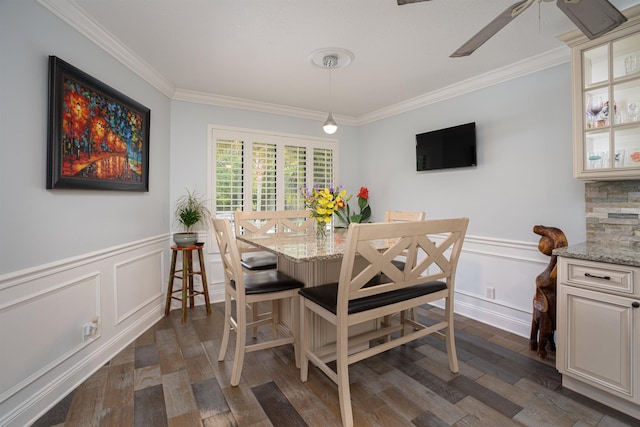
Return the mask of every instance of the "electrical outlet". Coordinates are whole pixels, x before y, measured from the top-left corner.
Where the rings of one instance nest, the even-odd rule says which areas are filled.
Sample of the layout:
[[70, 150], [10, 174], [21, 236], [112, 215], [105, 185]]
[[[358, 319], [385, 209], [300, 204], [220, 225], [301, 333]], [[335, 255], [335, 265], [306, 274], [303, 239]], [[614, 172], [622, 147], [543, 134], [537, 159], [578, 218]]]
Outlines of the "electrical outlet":
[[486, 298], [489, 299], [495, 299], [495, 288], [491, 287], [487, 287], [486, 290]]
[[83, 337], [85, 340], [95, 335], [98, 329], [98, 325], [97, 321], [89, 323], [88, 323], [83, 326]]

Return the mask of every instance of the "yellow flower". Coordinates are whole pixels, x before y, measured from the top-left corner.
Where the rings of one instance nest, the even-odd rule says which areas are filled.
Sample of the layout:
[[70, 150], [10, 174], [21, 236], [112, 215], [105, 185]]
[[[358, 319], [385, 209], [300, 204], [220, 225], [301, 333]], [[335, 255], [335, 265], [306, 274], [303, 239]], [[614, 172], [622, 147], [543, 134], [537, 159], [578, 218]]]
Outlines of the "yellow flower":
[[315, 187], [310, 189], [304, 186], [300, 191], [306, 207], [310, 210], [310, 215], [315, 218], [318, 224], [330, 224], [334, 213], [342, 206], [344, 206], [344, 198], [346, 194], [346, 190], [339, 188], [326, 187], [322, 188]]

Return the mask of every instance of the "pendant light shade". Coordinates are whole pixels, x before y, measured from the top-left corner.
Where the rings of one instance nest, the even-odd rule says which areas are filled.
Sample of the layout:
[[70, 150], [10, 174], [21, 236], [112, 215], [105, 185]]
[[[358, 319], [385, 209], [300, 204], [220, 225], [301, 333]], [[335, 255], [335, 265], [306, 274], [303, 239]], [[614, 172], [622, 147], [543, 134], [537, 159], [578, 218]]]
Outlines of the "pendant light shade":
[[335, 133], [337, 130], [337, 125], [334, 119], [333, 118], [331, 111], [323, 125], [323, 128], [324, 132], [330, 135]]

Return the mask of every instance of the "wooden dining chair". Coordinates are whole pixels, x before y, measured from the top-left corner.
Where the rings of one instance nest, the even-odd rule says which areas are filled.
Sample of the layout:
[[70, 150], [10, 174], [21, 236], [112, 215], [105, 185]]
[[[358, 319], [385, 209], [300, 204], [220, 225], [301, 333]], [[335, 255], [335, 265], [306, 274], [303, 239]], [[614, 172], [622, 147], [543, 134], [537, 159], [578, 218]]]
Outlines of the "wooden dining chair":
[[[349, 365], [397, 346], [433, 333], [444, 334], [450, 372], [458, 373], [458, 364], [454, 336], [454, 317], [453, 306], [455, 275], [468, 223], [468, 218], [449, 219], [395, 223], [350, 224], [338, 283], [303, 288], [299, 292], [301, 297], [300, 324], [300, 357], [301, 381], [307, 382], [309, 360], [337, 384], [341, 416], [344, 426], [353, 426], [348, 369]], [[438, 300], [444, 300], [445, 313], [442, 321], [428, 326], [406, 317], [404, 313], [407, 309]], [[326, 320], [329, 328], [335, 328], [336, 342], [322, 346], [312, 346], [315, 321], [314, 314]], [[352, 327], [393, 313], [401, 313], [399, 322], [369, 332], [349, 335]], [[401, 271], [391, 261], [405, 250], [409, 254], [405, 268]], [[379, 250], [380, 239], [387, 240], [387, 249]], [[387, 342], [381, 338], [392, 334], [393, 339]], [[404, 329], [405, 334], [393, 334]], [[335, 361], [335, 371], [329, 364]]]
[[[424, 220], [426, 216], [425, 212], [421, 211], [394, 211], [386, 210], [384, 222], [397, 222], [420, 221]], [[407, 253], [403, 253], [401, 256], [396, 258], [393, 262], [399, 269], [403, 269], [406, 262]], [[418, 319], [417, 309], [415, 306], [411, 311], [412, 318], [417, 321]], [[385, 322], [387, 322], [390, 320], [386, 317]]]
[[[299, 303], [298, 291], [304, 284], [277, 270], [269, 270], [256, 272], [251, 274], [245, 273], [241, 265], [240, 254], [229, 220], [225, 219], [212, 219], [214, 232], [219, 248], [225, 280], [224, 329], [218, 360], [220, 362], [224, 361], [231, 331], [236, 331], [236, 346], [230, 383], [233, 387], [239, 385], [245, 353], [293, 343], [295, 355], [295, 361], [299, 361], [299, 355], [294, 322], [289, 326], [284, 325], [279, 318], [278, 304], [279, 300], [289, 300], [291, 313], [295, 313]], [[263, 318], [256, 322], [247, 322], [247, 305], [267, 301], [271, 303], [271, 317]], [[272, 325], [272, 339], [247, 344], [247, 329], [268, 324]], [[232, 312], [232, 301], [235, 301], [235, 319]]]
[[[244, 211], [236, 210], [234, 214], [234, 227], [236, 236], [246, 233], [261, 235], [269, 233], [307, 232], [315, 230], [315, 221], [310, 215], [308, 210], [255, 211]], [[241, 263], [244, 269], [251, 272], [276, 269], [278, 259], [276, 255], [259, 248], [238, 240], [237, 244], [240, 251]], [[250, 304], [253, 322], [257, 322], [262, 318], [267, 318], [271, 316], [270, 312], [265, 312], [256, 304]], [[257, 338], [257, 326], [252, 332], [252, 337]]]

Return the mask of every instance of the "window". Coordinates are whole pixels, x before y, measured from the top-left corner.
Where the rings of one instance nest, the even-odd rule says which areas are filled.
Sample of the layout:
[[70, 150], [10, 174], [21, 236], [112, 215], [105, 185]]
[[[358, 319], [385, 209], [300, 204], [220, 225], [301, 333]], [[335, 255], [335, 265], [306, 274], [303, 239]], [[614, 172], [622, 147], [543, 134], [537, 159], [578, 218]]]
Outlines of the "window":
[[210, 184], [208, 194], [213, 203], [212, 210], [219, 217], [226, 217], [231, 219], [235, 210], [252, 210], [256, 211], [304, 209], [304, 204], [299, 194], [300, 187], [317, 184], [324, 186], [337, 182], [336, 166], [337, 162], [337, 142], [333, 140], [287, 135], [281, 135], [236, 129], [210, 127], [210, 158], [209, 168]]

